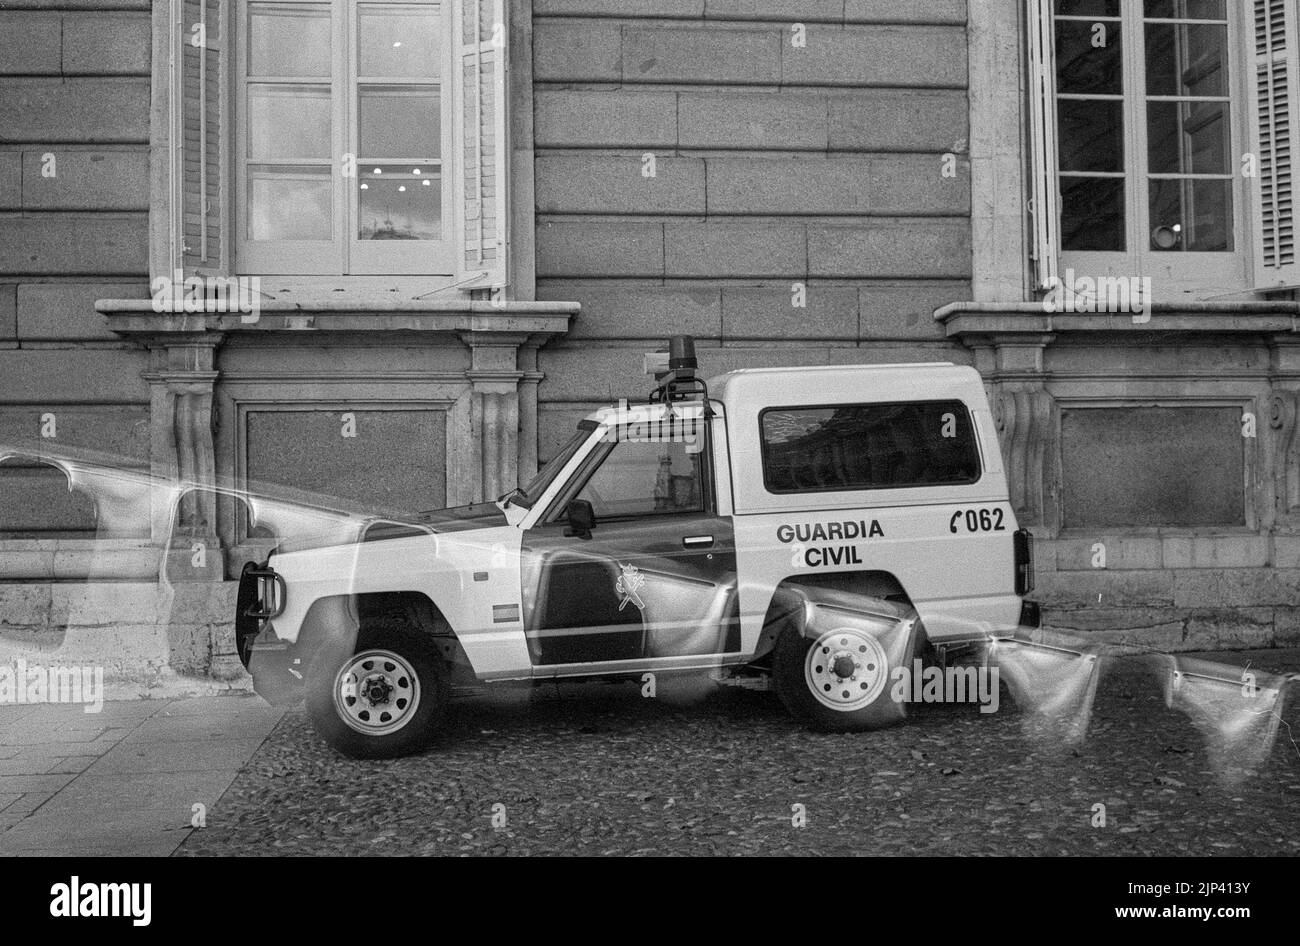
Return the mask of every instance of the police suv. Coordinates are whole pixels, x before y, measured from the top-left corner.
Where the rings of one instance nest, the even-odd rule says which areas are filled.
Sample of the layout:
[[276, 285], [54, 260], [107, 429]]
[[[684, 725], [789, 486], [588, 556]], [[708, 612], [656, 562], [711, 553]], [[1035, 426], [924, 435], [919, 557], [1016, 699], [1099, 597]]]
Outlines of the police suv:
[[1036, 607], [1021, 599], [1032, 587], [1031, 543], [1012, 512], [995, 428], [979, 373], [950, 363], [741, 370], [705, 382], [697, 377], [693, 341], [677, 336], [666, 354], [646, 358], [657, 384], [647, 403], [606, 408], [587, 418], [530, 483], [490, 503], [362, 524], [355, 541], [321, 547], [284, 544], [263, 564], [244, 568], [235, 619], [240, 655], [259, 693], [275, 703], [304, 698], [314, 725], [336, 749], [356, 757], [389, 757], [411, 751], [439, 732], [453, 691], [515, 681], [642, 678], [645, 673], [703, 673], [720, 681], [774, 689], [790, 712], [814, 727], [842, 731], [877, 727], [901, 718], [905, 708], [890, 695], [890, 672], [933, 650], [984, 642], [1037, 622]]

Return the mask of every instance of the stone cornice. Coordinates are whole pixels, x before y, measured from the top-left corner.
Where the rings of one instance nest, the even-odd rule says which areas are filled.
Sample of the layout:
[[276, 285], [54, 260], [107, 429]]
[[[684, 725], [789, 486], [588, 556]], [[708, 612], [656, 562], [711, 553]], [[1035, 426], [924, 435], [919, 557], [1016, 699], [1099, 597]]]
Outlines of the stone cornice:
[[105, 299], [96, 301], [96, 310], [104, 316], [109, 329], [125, 337], [219, 333], [252, 335], [285, 332], [375, 333], [386, 332], [440, 333], [464, 336], [506, 334], [544, 338], [567, 333], [572, 318], [581, 310], [578, 302], [491, 302], [395, 300], [363, 304], [341, 301], [308, 305], [273, 301], [262, 302], [255, 317], [237, 312], [158, 312], [150, 299]]
[[1287, 302], [1187, 303], [1153, 303], [1138, 322], [1130, 312], [1047, 312], [1041, 302], [1017, 303], [984, 303], [958, 302], [935, 310], [934, 319], [944, 325], [949, 337], [976, 335], [1008, 336], [1022, 334], [1055, 335], [1066, 332], [1133, 332], [1146, 334], [1163, 332], [1283, 334], [1300, 332], [1300, 303]]

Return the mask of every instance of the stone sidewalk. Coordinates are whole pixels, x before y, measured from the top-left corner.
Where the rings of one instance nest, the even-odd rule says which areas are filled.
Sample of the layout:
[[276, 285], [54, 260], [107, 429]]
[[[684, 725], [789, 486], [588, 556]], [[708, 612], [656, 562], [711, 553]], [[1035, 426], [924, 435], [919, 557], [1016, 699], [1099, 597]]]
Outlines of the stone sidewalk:
[[81, 705], [0, 705], [0, 856], [47, 855], [170, 855], [193, 829], [197, 814], [210, 819], [216, 803], [283, 715], [251, 694], [183, 699], [106, 702], [99, 713], [86, 713]]

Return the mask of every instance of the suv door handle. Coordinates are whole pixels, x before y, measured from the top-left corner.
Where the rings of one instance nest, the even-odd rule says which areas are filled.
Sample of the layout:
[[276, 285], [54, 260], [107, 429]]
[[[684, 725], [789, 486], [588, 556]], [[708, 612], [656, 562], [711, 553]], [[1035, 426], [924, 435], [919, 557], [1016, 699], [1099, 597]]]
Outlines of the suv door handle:
[[704, 535], [700, 536], [690, 536], [683, 538], [682, 543], [684, 547], [689, 549], [696, 548], [706, 548], [711, 547], [714, 543], [714, 537], [711, 535]]

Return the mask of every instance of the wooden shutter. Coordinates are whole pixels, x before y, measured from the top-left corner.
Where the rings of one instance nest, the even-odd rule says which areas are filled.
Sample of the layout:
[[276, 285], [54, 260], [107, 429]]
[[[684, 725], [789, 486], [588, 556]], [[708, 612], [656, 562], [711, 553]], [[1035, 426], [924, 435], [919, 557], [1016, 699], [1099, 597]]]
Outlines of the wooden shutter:
[[1296, 163], [1300, 158], [1298, 108], [1300, 104], [1300, 74], [1296, 68], [1300, 53], [1297, 41], [1297, 0], [1254, 0], [1254, 100], [1252, 132], [1257, 152], [1255, 187], [1257, 214], [1255, 222], [1255, 285], [1258, 290], [1300, 286], [1300, 263], [1297, 259], [1294, 194]]
[[225, 55], [228, 20], [225, 0], [179, 0], [176, 4], [173, 111], [173, 266], [189, 274], [216, 274], [228, 271], [228, 162], [226, 110], [228, 74]]
[[1027, 0], [1029, 137], [1031, 186], [1032, 248], [1035, 288], [1044, 290], [1056, 287], [1060, 246], [1058, 150], [1055, 96], [1055, 47], [1051, 0]]
[[455, 57], [455, 145], [459, 158], [460, 246], [458, 250], [457, 282], [466, 290], [489, 289], [498, 297], [508, 284], [507, 147], [507, 63], [508, 37], [503, 0], [458, 0]]

